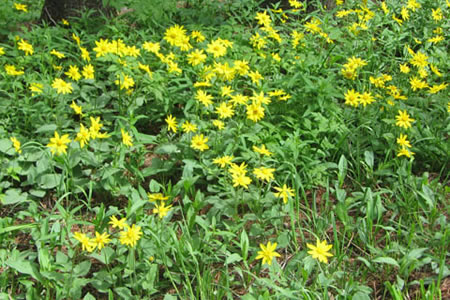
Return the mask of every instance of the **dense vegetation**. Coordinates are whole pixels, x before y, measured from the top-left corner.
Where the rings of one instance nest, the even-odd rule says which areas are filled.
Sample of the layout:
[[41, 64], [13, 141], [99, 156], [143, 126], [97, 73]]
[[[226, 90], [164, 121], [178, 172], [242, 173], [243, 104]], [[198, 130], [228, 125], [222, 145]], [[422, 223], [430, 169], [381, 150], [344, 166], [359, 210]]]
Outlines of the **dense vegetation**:
[[108, 1], [119, 13], [106, 17], [88, 10], [53, 25], [38, 22], [43, 2], [3, 0], [0, 4], [0, 203], [0, 299], [435, 299], [450, 298], [449, 241], [449, 112], [448, 0], [336, 1], [325, 7], [318, 1], [301, 2], [292, 0], [276, 4], [229, 0], [209, 1]]

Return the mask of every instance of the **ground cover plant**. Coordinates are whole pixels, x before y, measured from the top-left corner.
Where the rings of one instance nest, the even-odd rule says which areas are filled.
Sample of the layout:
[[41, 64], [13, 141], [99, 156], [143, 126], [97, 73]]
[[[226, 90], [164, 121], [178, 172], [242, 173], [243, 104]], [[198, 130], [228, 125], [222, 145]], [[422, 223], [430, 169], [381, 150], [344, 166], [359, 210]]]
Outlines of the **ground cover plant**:
[[250, 1], [213, 1], [161, 2], [147, 9], [142, 0], [129, 3], [116, 1], [116, 9], [128, 3], [130, 13], [105, 18], [88, 10], [52, 25], [37, 22], [42, 2], [5, 0], [0, 3], [0, 161], [0, 299], [445, 299], [450, 297], [449, 262], [449, 168], [448, 17], [450, 2], [442, 0], [365, 1], [307, 2], [291, 0], [273, 4]]

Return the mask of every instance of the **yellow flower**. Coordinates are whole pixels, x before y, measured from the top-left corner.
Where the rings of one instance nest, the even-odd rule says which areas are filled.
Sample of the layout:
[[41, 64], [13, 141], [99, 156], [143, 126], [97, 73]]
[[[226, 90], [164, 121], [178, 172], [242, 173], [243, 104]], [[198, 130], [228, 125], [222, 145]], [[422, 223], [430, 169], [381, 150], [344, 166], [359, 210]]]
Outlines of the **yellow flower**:
[[221, 168], [225, 168], [225, 166], [230, 165], [234, 158], [235, 157], [226, 155], [222, 157], [219, 157], [213, 160], [214, 165], [215, 164], [218, 164]]
[[122, 142], [125, 145], [129, 147], [132, 147], [133, 145], [132, 141], [132, 137], [126, 132], [121, 128]]
[[234, 111], [232, 105], [229, 104], [225, 102], [223, 102], [217, 107], [216, 108], [216, 112], [219, 116], [220, 119], [223, 119], [231, 117], [234, 115]]
[[434, 74], [435, 74], [439, 77], [442, 77], [442, 74], [436, 66], [432, 64], [430, 64], [430, 68]]
[[201, 42], [205, 40], [205, 38], [201, 32], [199, 31], [192, 31], [191, 33], [191, 37], [197, 41], [197, 42]]
[[397, 144], [398, 144], [402, 147], [404, 148], [407, 147], [409, 148], [412, 147], [410, 143], [407, 139], [407, 135], [401, 134], [400, 135], [396, 140]]
[[182, 128], [185, 133], [194, 132], [198, 131], [197, 130], [197, 126], [196, 125], [189, 122], [190, 121], [186, 121], [182, 124]]
[[82, 59], [89, 62], [91, 60], [90, 55], [87, 49], [83, 47], [80, 47], [81, 55]]
[[112, 240], [110, 239], [109, 238], [109, 234], [108, 234], [105, 232], [101, 234], [97, 232], [95, 232], [95, 238], [91, 239], [91, 241], [94, 246], [94, 249], [96, 246], [98, 250], [100, 250], [106, 246], [104, 245], [108, 243]]
[[415, 10], [421, 7], [421, 6], [422, 5], [415, 0], [408, 0], [407, 4], [407, 8], [410, 9], [414, 12], [417, 11]]
[[275, 169], [273, 168], [269, 168], [261, 167], [259, 168], [255, 168], [253, 172], [254, 175], [259, 179], [265, 181], [269, 181], [274, 179], [273, 171], [274, 173]]
[[212, 104], [212, 95], [207, 94], [205, 91], [201, 90], [197, 90], [195, 97], [195, 99], [202, 103], [204, 106], [208, 106]]
[[199, 135], [194, 136], [191, 141], [191, 147], [196, 150], [198, 150], [202, 152], [205, 150], [209, 149], [209, 147], [206, 143], [208, 142], [208, 137], [204, 137], [203, 134], [199, 134]]
[[256, 103], [252, 103], [251, 105], [247, 105], [247, 109], [246, 114], [247, 112], [247, 118], [255, 122], [257, 122], [264, 117], [264, 109], [261, 105]]
[[328, 252], [332, 247], [332, 245], [327, 245], [327, 243], [325, 240], [321, 243], [319, 239], [317, 239], [316, 244], [316, 246], [309, 244], [307, 244], [307, 246], [311, 250], [307, 252], [315, 259], [319, 260], [321, 262], [328, 263], [328, 257], [332, 257], [333, 255], [332, 254]]
[[415, 120], [411, 118], [410, 117], [406, 111], [400, 111], [399, 109], [398, 114], [396, 117], [396, 125], [400, 127], [407, 129], [411, 127], [411, 122], [414, 122]]
[[20, 149], [21, 145], [20, 141], [15, 137], [10, 137], [10, 141], [13, 143], [13, 147], [14, 147], [16, 152], [20, 154], [22, 153], [22, 150]]
[[27, 7], [28, 6], [24, 4], [14, 3], [14, 6], [16, 10], [21, 11], [28, 12]]
[[425, 54], [421, 52], [417, 52], [417, 53], [412, 52], [412, 56], [413, 56], [410, 60], [411, 65], [421, 68], [423, 68], [427, 66], [428, 64], [428, 56]]
[[[298, 0], [289, 0], [289, 4], [294, 8], [297, 8], [298, 9], [302, 7], [303, 5], [302, 3], [297, 1]], [[341, 5], [342, 4], [342, 0], [341, 1], [341, 3], [340, 4], [336, 3], [337, 5]]]
[[31, 83], [29, 87], [29, 88], [32, 92], [32, 96], [33, 95], [42, 93], [43, 85], [39, 83]]
[[224, 129], [225, 124], [224, 123], [223, 121], [219, 120], [213, 120], [212, 122], [214, 126], [218, 128], [218, 130], [220, 130]]
[[359, 102], [361, 94], [357, 92], [353, 89], [349, 90], [348, 89], [346, 93], [345, 94], [345, 104], [355, 107], [359, 106]]
[[257, 70], [255, 71], [250, 71], [249, 74], [248, 74], [251, 79], [252, 83], [257, 84], [255, 85], [259, 85], [259, 80], [263, 80], [264, 78]]
[[67, 20], [63, 18], [64, 19], [61, 19], [62, 24], [68, 26], [70, 25], [68, 21]]
[[83, 77], [86, 79], [94, 79], [94, 68], [91, 64], [87, 64], [89, 65], [84, 66], [82, 72]]
[[435, 94], [441, 91], [442, 90], [446, 89], [446, 88], [448, 84], [447, 83], [443, 83], [438, 85], [434, 85], [431, 87], [429, 87], [429, 93], [434, 94]]
[[0, 47], [0, 56], [4, 55], [5, 53], [4, 48], [2, 47]]
[[247, 172], [246, 167], [247, 169], [247, 166], [245, 162], [243, 162], [239, 165], [234, 163], [229, 163], [230, 167], [228, 171], [233, 175], [245, 175]]
[[154, 214], [158, 214], [159, 218], [161, 219], [167, 215], [170, 210], [172, 206], [172, 205], [165, 206], [165, 204], [164, 202], [159, 205], [157, 203], [156, 206], [153, 210], [153, 211]]
[[440, 7], [436, 9], [432, 9], [432, 16], [433, 20], [438, 21], [439, 21], [443, 19], [443, 14], [441, 9]]
[[111, 215], [109, 224], [111, 224], [113, 228], [118, 228], [122, 230], [123, 229], [128, 226], [126, 223], [126, 218], [121, 218], [120, 220], [115, 217], [117, 216], [112, 216]]
[[66, 154], [67, 144], [71, 142], [71, 141], [68, 134], [62, 135], [61, 138], [56, 130], [54, 133], [54, 137], [50, 139], [50, 143], [47, 144], [47, 147], [49, 147], [52, 154], [54, 154], [59, 155], [63, 153]]
[[255, 17], [259, 25], [267, 26], [271, 24], [272, 21], [270, 17], [267, 13], [268, 12], [264, 11], [262, 12], [258, 12]]
[[109, 42], [107, 38], [106, 40], [100, 39], [99, 41], [95, 41], [96, 47], [92, 49], [96, 52], [96, 57], [101, 57], [106, 55], [106, 54], [111, 52], [112, 45]]
[[145, 42], [142, 46], [143, 49], [149, 52], [156, 53], [154, 54], [159, 53], [160, 47], [159, 43]]
[[364, 93], [360, 95], [359, 100], [360, 103], [365, 107], [365, 106], [374, 102], [375, 102], [375, 100], [373, 96], [372, 96], [370, 92], [364, 92]]
[[23, 75], [24, 73], [24, 71], [18, 71], [14, 65], [8, 65], [8, 64], [4, 66], [4, 68], [7, 74], [12, 76], [16, 76]]
[[410, 152], [407, 148], [403, 147], [402, 148], [398, 150], [397, 157], [405, 156], [409, 158], [411, 158], [412, 155], [413, 157], [415, 153], [411, 151]]
[[55, 56], [60, 59], [65, 57], [66, 56], [62, 53], [54, 49], [53, 48], [50, 52], [50, 54]]
[[86, 128], [85, 128], [83, 124], [80, 124], [80, 129], [76, 136], [75, 141], [77, 141], [80, 143], [80, 147], [83, 148], [88, 142], [91, 137], [90, 131]]
[[248, 185], [252, 182], [251, 178], [242, 173], [240, 174], [232, 174], [233, 186], [233, 187], [242, 186], [245, 188], [248, 188]]
[[278, 191], [276, 193], [272, 193], [278, 198], [282, 198], [283, 199], [283, 203], [285, 204], [288, 202], [288, 198], [294, 196], [294, 190], [286, 185], [287, 184], [282, 184], [284, 185], [280, 188], [281, 187], [274, 187], [275, 191], [276, 190]]
[[237, 105], [239, 104], [244, 105], [249, 101], [249, 97], [241, 94], [237, 94], [235, 95], [231, 95], [231, 98], [230, 103], [234, 104], [232, 105]]
[[166, 119], [165, 120], [168, 126], [169, 131], [173, 131], [175, 134], [177, 131], [177, 126], [176, 117], [171, 116], [173, 115], [168, 115]]
[[161, 193], [149, 193], [147, 194], [149, 202], [161, 201], [165, 201], [169, 199], [169, 196], [165, 196]]
[[71, 65], [70, 67], [69, 65], [69, 70], [64, 74], [66, 75], [71, 79], [76, 81], [80, 80], [81, 76], [81, 75], [77, 66], [73, 65]]
[[139, 69], [140, 69], [146, 72], [149, 76], [150, 77], [152, 77], [152, 73], [149, 66], [144, 64], [138, 63], [138, 65]]
[[410, 78], [410, 84], [413, 91], [416, 91], [418, 89], [423, 89], [428, 87], [428, 84], [424, 81], [423, 81], [418, 78], [414, 76]]
[[120, 234], [120, 243], [124, 245], [128, 245], [128, 246], [132, 247], [136, 246], [138, 240], [141, 238], [142, 234], [141, 227], [134, 224], [130, 227], [131, 226], [125, 226], [126, 230], [121, 231]]
[[92, 240], [87, 237], [84, 233], [79, 232], [75, 232], [74, 234], [74, 238], [80, 242], [82, 246], [82, 250], [85, 251], [91, 252], [95, 249], [95, 245], [92, 241]]
[[72, 93], [73, 89], [72, 85], [59, 78], [57, 78], [53, 80], [52, 87], [57, 90], [57, 93], [60, 94], [68, 94]]
[[117, 75], [118, 79], [115, 82], [116, 85], [120, 86], [120, 89], [126, 89], [128, 90], [132, 88], [135, 84], [134, 79], [131, 77], [123, 73], [121, 75]]
[[409, 67], [406, 63], [404, 64], [399, 65], [400, 69], [400, 73], [401, 72], [406, 74], [410, 72], [410, 68]]
[[268, 150], [264, 144], [262, 144], [261, 147], [254, 146], [252, 147], [253, 151], [254, 151], [262, 155], [269, 156], [273, 155], [273, 153]]
[[270, 266], [274, 257], [280, 257], [280, 253], [275, 252], [276, 246], [277, 248], [277, 243], [273, 243], [273, 244], [269, 241], [266, 245], [260, 244], [260, 249], [262, 250], [257, 252], [257, 254], [258, 254], [255, 259], [262, 259], [262, 265], [266, 263]]
[[70, 106], [74, 111], [76, 115], [77, 114], [81, 116], [83, 116], [82, 109], [82, 107], [77, 105], [73, 100], [72, 103]]
[[188, 63], [192, 65], [193, 66], [200, 64], [205, 61], [207, 56], [205, 55], [203, 50], [195, 49], [195, 50], [187, 55], [188, 61]]

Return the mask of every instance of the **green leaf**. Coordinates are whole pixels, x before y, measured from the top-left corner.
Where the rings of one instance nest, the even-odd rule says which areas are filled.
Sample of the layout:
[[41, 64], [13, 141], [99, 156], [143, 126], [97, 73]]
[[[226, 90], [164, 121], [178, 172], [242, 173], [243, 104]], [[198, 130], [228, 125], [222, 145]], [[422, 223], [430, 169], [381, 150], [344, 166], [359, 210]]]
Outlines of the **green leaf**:
[[89, 261], [84, 261], [77, 265], [76, 265], [73, 271], [74, 274], [80, 277], [85, 276], [89, 271], [91, 266], [91, 262]]
[[36, 264], [21, 258], [10, 258], [6, 263], [7, 265], [13, 269], [14, 269], [20, 273], [25, 274], [32, 276], [35, 280], [42, 281], [43, 279], [42, 275], [40, 274], [36, 265]]
[[0, 152], [10, 155], [12, 155], [16, 152], [15, 151], [13, 147], [12, 142], [8, 139], [4, 138], [6, 139], [0, 139]]
[[166, 294], [163, 299], [164, 300], [176, 300], [178, 299], [174, 296], [170, 294]]
[[165, 144], [160, 146], [155, 149], [155, 153], [160, 154], [170, 154], [174, 153], [179, 152], [178, 147], [174, 144]]
[[57, 125], [55, 124], [45, 124], [47, 125], [43, 125], [39, 127], [36, 131], [36, 133], [51, 132], [55, 132], [57, 129]]
[[4, 205], [8, 205], [20, 203], [29, 201], [27, 198], [27, 194], [26, 192], [22, 193], [21, 190], [17, 189], [8, 189], [5, 193], [3, 197], [0, 198], [2, 204]]
[[238, 262], [242, 260], [242, 258], [239, 254], [235, 253], [234, 253], [227, 257], [227, 258], [225, 262], [225, 265], [231, 264], [235, 262]]
[[56, 187], [60, 184], [62, 177], [62, 175], [60, 174], [45, 174], [41, 176], [40, 176], [38, 180], [39, 183], [41, 188], [46, 189], [52, 189]]
[[134, 297], [129, 289], [125, 287], [121, 287], [117, 288], [114, 288], [114, 290], [120, 297], [120, 299], [135, 299], [135, 297]]
[[398, 263], [395, 259], [388, 257], [379, 257], [372, 260], [372, 262], [387, 264], [389, 264], [395, 266], [399, 268], [400, 267]]

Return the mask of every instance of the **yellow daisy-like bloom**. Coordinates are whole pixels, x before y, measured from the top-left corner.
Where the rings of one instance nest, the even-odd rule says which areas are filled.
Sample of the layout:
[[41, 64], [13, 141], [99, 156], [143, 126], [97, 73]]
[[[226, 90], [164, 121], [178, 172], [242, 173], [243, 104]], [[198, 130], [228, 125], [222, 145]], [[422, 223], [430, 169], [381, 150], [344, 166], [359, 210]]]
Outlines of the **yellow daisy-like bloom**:
[[54, 137], [50, 139], [50, 143], [47, 144], [47, 147], [49, 147], [52, 154], [60, 155], [61, 154], [66, 154], [67, 144], [71, 142], [71, 141], [68, 134], [62, 135], [61, 138], [56, 130], [54, 133]]
[[432, 16], [433, 20], [438, 21], [439, 21], [443, 19], [443, 14], [441, 9], [440, 7], [436, 9], [432, 9]]
[[209, 147], [206, 143], [209, 141], [208, 137], [204, 137], [203, 134], [199, 134], [199, 135], [194, 136], [191, 141], [191, 147], [196, 150], [198, 150], [202, 152], [205, 150], [209, 149]]
[[33, 51], [33, 46], [24, 40], [22, 38], [21, 40], [18, 44], [18, 49], [24, 51], [26, 56], [31, 55], [33, 54], [34, 50]]
[[14, 6], [16, 10], [21, 11], [28, 12], [27, 5], [24, 4], [14, 3]]
[[247, 172], [246, 167], [247, 169], [247, 166], [245, 162], [243, 162], [239, 165], [234, 163], [230, 163], [229, 173], [233, 175], [245, 175]]
[[72, 93], [73, 89], [71, 83], [66, 82], [63, 80], [59, 78], [57, 78], [53, 80], [52, 87], [56, 90], [58, 94], [68, 94]]
[[134, 79], [131, 77], [127, 75], [122, 73], [121, 75], [117, 75], [118, 79], [115, 82], [116, 85], [120, 86], [120, 89], [126, 89], [128, 90], [132, 88], [135, 84]]
[[415, 76], [411, 78], [410, 79], [410, 84], [413, 91], [415, 91], [419, 89], [424, 89], [428, 87], [428, 84], [424, 81], [421, 80]]
[[434, 85], [431, 87], [429, 87], [429, 93], [434, 94], [435, 94], [441, 91], [442, 90], [446, 89], [446, 88], [448, 84], [444, 83], [438, 85]]
[[109, 238], [109, 234], [108, 234], [105, 232], [101, 234], [97, 232], [95, 232], [95, 238], [92, 238], [91, 241], [95, 248], [96, 246], [98, 250], [100, 250], [105, 247], [105, 245], [109, 243], [112, 240]]
[[82, 250], [85, 251], [92, 252], [95, 248], [95, 244], [83, 233], [79, 232], [75, 232], [74, 234], [74, 238], [80, 242], [82, 246]]
[[111, 215], [109, 224], [112, 225], [113, 228], [118, 228], [122, 230], [123, 229], [128, 226], [126, 222], [126, 218], [121, 218], [120, 220], [115, 217], [117, 216], [112, 216]]
[[234, 187], [235, 187], [241, 186], [247, 189], [249, 184], [252, 182], [251, 178], [245, 175], [245, 173], [240, 173], [242, 174], [232, 174], [233, 186]]
[[419, 68], [423, 68], [427, 66], [428, 64], [428, 56], [425, 54], [421, 52], [414, 53], [413, 51], [412, 55], [413, 57], [409, 60], [410, 64]]
[[70, 106], [73, 110], [74, 110], [75, 114], [82, 116], [83, 116], [82, 109], [82, 107], [77, 105], [73, 100]]
[[18, 141], [16, 137], [10, 137], [10, 140], [13, 144], [13, 146], [16, 152], [20, 154], [22, 153], [22, 150], [19, 148], [21, 148], [21, 144], [19, 140]]
[[247, 105], [247, 109], [246, 114], [247, 112], [247, 118], [255, 122], [257, 122], [260, 120], [264, 117], [264, 109], [260, 104], [256, 103], [252, 103], [251, 105]]
[[397, 144], [399, 144], [401, 147], [406, 148], [406, 147], [410, 148], [412, 147], [410, 143], [407, 139], [407, 135], [401, 134], [400, 135], [396, 140]]
[[360, 95], [359, 99], [359, 103], [361, 103], [365, 108], [365, 106], [374, 102], [376, 101], [370, 92], [364, 92], [364, 93]]
[[91, 60], [90, 55], [87, 49], [83, 47], [80, 47], [81, 55], [82, 59], [89, 62]]
[[400, 73], [401, 72], [406, 74], [410, 72], [410, 70], [409, 66], [405, 63], [406, 64], [401, 64], [399, 65], [400, 69]]
[[95, 41], [96, 47], [92, 49], [96, 52], [96, 57], [101, 57], [106, 55], [106, 54], [111, 52], [112, 45], [109, 42], [107, 38], [106, 40], [100, 39], [99, 41]]
[[231, 95], [231, 98], [230, 103], [232, 103], [234, 105], [244, 105], [249, 101], [249, 97], [242, 94], [238, 94], [234, 95]]
[[411, 127], [411, 123], [415, 121], [414, 119], [410, 118], [410, 117], [406, 111], [400, 111], [399, 109], [398, 114], [396, 117], [396, 125], [403, 128], [407, 129]]
[[195, 97], [195, 99], [202, 103], [204, 106], [208, 106], [212, 104], [213, 103], [212, 99], [213, 99], [212, 95], [207, 94], [205, 91], [201, 90], [197, 90]]
[[357, 92], [353, 89], [349, 90], [347, 90], [347, 91], [344, 96], [345, 96], [345, 104], [355, 107], [357, 107], [358, 106], [360, 102], [359, 102], [361, 94]]
[[120, 234], [120, 243], [124, 245], [128, 245], [128, 246], [132, 247], [136, 246], [138, 240], [141, 238], [142, 234], [141, 227], [134, 224], [130, 227], [131, 226], [125, 226], [125, 230], [121, 231]]
[[125, 132], [124, 129], [121, 128], [122, 143], [127, 146], [130, 147], [134, 146], [133, 145], [132, 141], [132, 137], [128, 134], [130, 133]]
[[219, 116], [220, 119], [224, 119], [232, 117], [234, 115], [234, 111], [232, 105], [225, 102], [223, 102], [217, 107], [216, 108], [216, 112]]
[[70, 67], [69, 65], [69, 70], [64, 74], [66, 75], [71, 79], [77, 81], [81, 79], [81, 75], [77, 66], [73, 65], [71, 65]]
[[266, 156], [270, 156], [274, 154], [268, 150], [264, 144], [262, 145], [261, 146], [261, 147], [254, 146], [252, 147], [253, 151], [254, 151], [260, 154]]
[[252, 82], [253, 83], [257, 85], [261, 84], [260, 83], [260, 80], [263, 80], [264, 78], [257, 70], [255, 71], [250, 71], [248, 74], [248, 75], [250, 78]]
[[253, 172], [254, 175], [259, 179], [267, 182], [274, 179], [273, 171], [274, 173], [275, 169], [273, 168], [259, 167], [261, 168], [255, 168]]
[[147, 194], [149, 202], [161, 201], [165, 201], [169, 199], [169, 196], [165, 196], [161, 193], [149, 193]]
[[83, 124], [80, 123], [80, 129], [76, 136], [75, 141], [79, 142], [80, 144], [80, 148], [85, 148], [83, 147], [87, 144], [91, 137], [90, 131], [86, 128], [85, 128]]
[[328, 257], [332, 257], [333, 256], [329, 251], [332, 247], [332, 245], [328, 245], [326, 241], [320, 242], [319, 238], [318, 240], [317, 238], [316, 245], [317, 246], [315, 246], [311, 244], [307, 244], [307, 248], [312, 249], [307, 253], [309, 254], [315, 259], [319, 260], [321, 262], [328, 263]]
[[412, 155], [413, 157], [415, 153], [411, 151], [404, 147], [402, 147], [402, 148], [398, 150], [397, 157], [405, 156], [409, 158], [411, 158]]
[[5, 65], [4, 68], [7, 74], [11, 76], [16, 76], [23, 75], [24, 73], [24, 71], [19, 70], [18, 71], [14, 65]]
[[212, 123], [216, 128], [217, 126], [218, 131], [219, 130], [225, 129], [224, 128], [225, 125], [223, 121], [219, 120], [213, 120]]
[[197, 131], [197, 127], [196, 125], [189, 122], [190, 121], [185, 121], [182, 125], [182, 130], [186, 133], [192, 132], [196, 132]]
[[4, 48], [2, 47], [0, 47], [0, 56], [4, 55], [5, 53]]
[[287, 184], [282, 184], [284, 185], [280, 188], [281, 187], [275, 187], [273, 188], [278, 191], [275, 193], [276, 192], [272, 193], [278, 198], [279, 198], [283, 199], [283, 203], [285, 204], [288, 202], [288, 198], [294, 196], [294, 190], [286, 185]]
[[222, 157], [219, 157], [213, 160], [214, 165], [215, 164], [218, 164], [221, 168], [225, 168], [227, 165], [231, 165], [231, 163], [234, 158], [234, 156], [230, 156], [226, 155]]
[[159, 53], [160, 49], [160, 45], [159, 43], [145, 42], [144, 43], [142, 46], [142, 48], [148, 52], [155, 53]]
[[199, 31], [192, 31], [190, 36], [198, 42], [201, 42], [205, 40], [205, 36]]
[[62, 53], [54, 49], [53, 48], [50, 52], [50, 54], [55, 56], [60, 59], [65, 57], [65, 54]]
[[156, 206], [153, 210], [153, 213], [158, 215], [160, 219], [164, 218], [168, 213], [170, 210], [172, 206], [172, 205], [165, 206], [165, 203], [161, 203], [160, 205], [156, 204]]
[[203, 50], [195, 49], [195, 50], [187, 55], [188, 63], [192, 65], [193, 66], [200, 64], [205, 61], [207, 57]]
[[257, 255], [255, 259], [262, 259], [262, 264], [266, 264], [271, 265], [272, 261], [274, 257], [280, 257], [280, 253], [275, 252], [276, 246], [277, 248], [277, 243], [273, 243], [273, 244], [269, 241], [266, 245], [260, 244], [260, 247], [261, 251], [258, 251]]
[[39, 83], [31, 83], [29, 86], [29, 88], [32, 92], [32, 96], [35, 96], [37, 94], [41, 94], [43, 91], [43, 85]]
[[89, 65], [84, 66], [82, 72], [82, 74], [85, 79], [94, 79], [95, 77], [94, 72], [94, 68], [91, 64], [87, 64]]
[[218, 40], [213, 41], [207, 45], [207, 50], [205, 51], [211, 54], [216, 58], [226, 55], [227, 49], [222, 40], [216, 39]]
[[259, 25], [265, 26], [269, 26], [270, 25], [272, 21], [270, 17], [267, 13], [268, 12], [264, 11], [262, 12], [258, 12], [255, 17]]
[[171, 116], [173, 115], [168, 115], [165, 121], [167, 123], [169, 131], [173, 131], [175, 134], [177, 131], [177, 126], [176, 117]]

